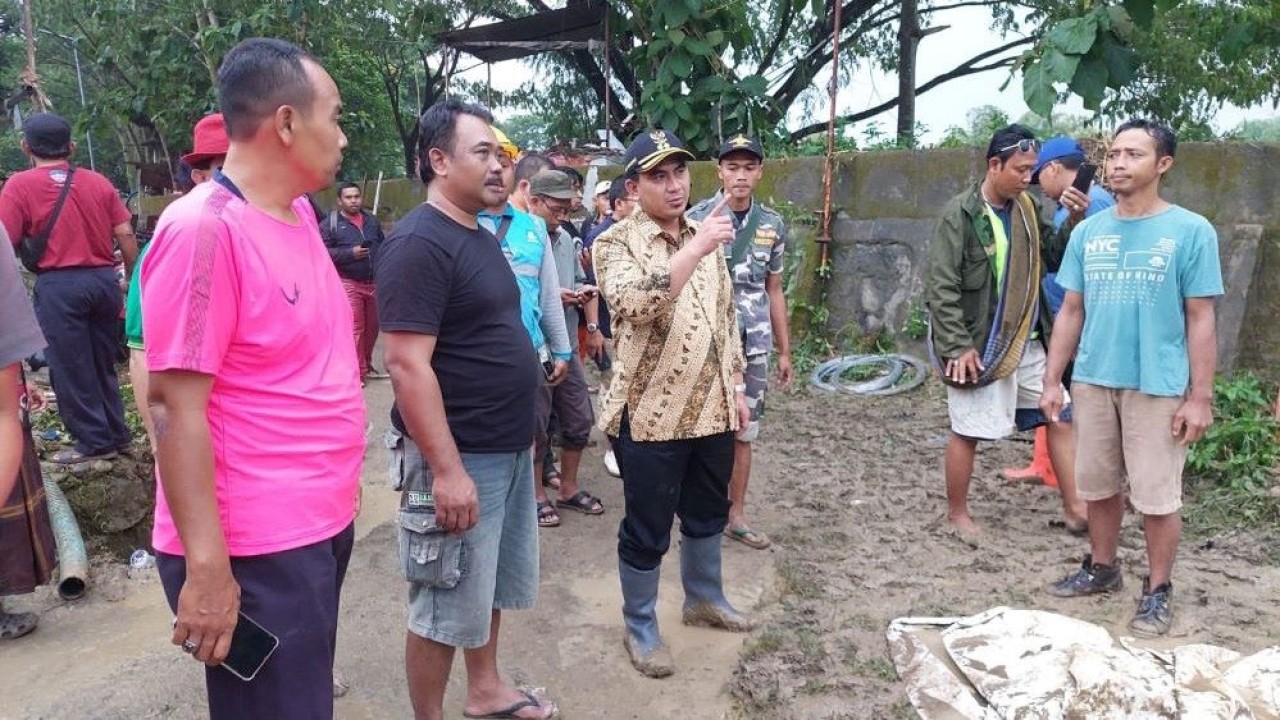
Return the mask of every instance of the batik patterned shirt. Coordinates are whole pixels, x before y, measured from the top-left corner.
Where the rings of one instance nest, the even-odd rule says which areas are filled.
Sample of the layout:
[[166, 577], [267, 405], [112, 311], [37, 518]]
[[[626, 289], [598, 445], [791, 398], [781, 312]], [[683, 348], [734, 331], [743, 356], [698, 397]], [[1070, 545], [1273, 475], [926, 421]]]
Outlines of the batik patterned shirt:
[[617, 436], [626, 410], [632, 439], [639, 441], [664, 441], [702, 437], [738, 429], [733, 375], [742, 371], [744, 363], [732, 288], [722, 247], [702, 258], [678, 296], [670, 298], [670, 259], [693, 237], [697, 224], [682, 218], [679, 238], [664, 231], [640, 209], [596, 238], [592, 250], [599, 287], [612, 313], [615, 348], [614, 377], [602, 402], [600, 426], [607, 434]]

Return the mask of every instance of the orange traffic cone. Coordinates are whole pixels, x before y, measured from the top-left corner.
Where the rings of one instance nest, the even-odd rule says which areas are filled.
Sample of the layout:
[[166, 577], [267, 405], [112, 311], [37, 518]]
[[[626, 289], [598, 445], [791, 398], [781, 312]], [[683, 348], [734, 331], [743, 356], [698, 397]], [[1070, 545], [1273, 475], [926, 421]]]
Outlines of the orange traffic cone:
[[1027, 467], [1020, 469], [1007, 469], [1002, 472], [1003, 477], [1008, 480], [1024, 480], [1039, 479], [1046, 485], [1050, 487], [1058, 487], [1058, 480], [1054, 471], [1048, 450], [1047, 428], [1042, 426], [1036, 430], [1032, 462]]

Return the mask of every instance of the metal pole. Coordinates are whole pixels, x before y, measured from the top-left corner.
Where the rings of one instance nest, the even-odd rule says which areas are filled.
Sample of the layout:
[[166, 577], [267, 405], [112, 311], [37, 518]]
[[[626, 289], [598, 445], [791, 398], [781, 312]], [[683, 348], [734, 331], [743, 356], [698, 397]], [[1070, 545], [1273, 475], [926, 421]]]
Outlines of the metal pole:
[[837, 96], [839, 81], [839, 46], [841, 30], [841, 20], [842, 0], [834, 0], [834, 26], [832, 52], [832, 75], [829, 91], [830, 110], [827, 137], [826, 157], [824, 165], [822, 227], [817, 241], [821, 246], [820, 268], [825, 268], [829, 257], [829, 249], [832, 238], [831, 232], [833, 219], [832, 200], [835, 142], [835, 133], [837, 114]]
[[[78, 51], [78, 41], [74, 39], [71, 42], [76, 73], [80, 102], [83, 109], [87, 109], [87, 104], [82, 77], [80, 58]], [[91, 132], [87, 126], [85, 134], [87, 149], [91, 169], [96, 171], [96, 167]]]
[[607, 152], [612, 150], [610, 121], [611, 81], [609, 9], [606, 6], [604, 22], [604, 49], [602, 58], [604, 66], [604, 136], [602, 140]]
[[[82, 67], [78, 50], [78, 38], [68, 36], [45, 29], [41, 27], [38, 31], [67, 42], [71, 46], [73, 54], [73, 61], [76, 72], [77, 83], [80, 103], [83, 110], [87, 110], [87, 103], [82, 74]], [[96, 170], [96, 166], [91, 131], [86, 129], [85, 138], [91, 169]]]

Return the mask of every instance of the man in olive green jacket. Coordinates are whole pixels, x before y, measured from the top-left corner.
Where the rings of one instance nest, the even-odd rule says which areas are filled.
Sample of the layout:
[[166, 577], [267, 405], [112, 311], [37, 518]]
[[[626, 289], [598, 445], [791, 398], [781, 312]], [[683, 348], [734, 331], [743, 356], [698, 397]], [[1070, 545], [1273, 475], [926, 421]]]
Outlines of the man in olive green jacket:
[[[952, 434], [947, 447], [945, 468], [949, 521], [963, 537], [980, 532], [968, 509], [967, 497], [978, 440], [994, 440], [1047, 423], [1037, 407], [1044, 371], [1046, 341], [1051, 320], [1040, 294], [1044, 270], [1057, 269], [1071, 229], [1084, 215], [1089, 198], [1069, 187], [1061, 199], [1072, 215], [1057, 231], [1042, 220], [1039, 205], [1027, 192], [1039, 145], [1030, 130], [1015, 124], [995, 132], [987, 151], [987, 172], [980, 184], [956, 196], [945, 206], [930, 246], [930, 266], [924, 295], [930, 314], [930, 351], [947, 387]], [[1059, 482], [1068, 529], [1079, 532], [1085, 528], [1085, 505], [1076, 497], [1074, 475], [1074, 431], [1066, 414], [1062, 423], [1049, 423], [1050, 454]]]

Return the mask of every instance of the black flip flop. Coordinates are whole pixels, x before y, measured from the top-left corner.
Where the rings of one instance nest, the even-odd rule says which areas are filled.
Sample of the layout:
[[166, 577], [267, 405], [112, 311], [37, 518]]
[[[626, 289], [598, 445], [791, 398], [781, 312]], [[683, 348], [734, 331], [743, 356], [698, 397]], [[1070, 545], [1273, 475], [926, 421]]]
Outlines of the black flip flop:
[[[555, 507], [550, 501], [537, 503], [537, 520], [539, 528], [548, 528], [560, 526], [561, 522], [560, 516]], [[554, 521], [550, 520], [554, 516]]]
[[557, 499], [556, 506], [560, 508], [573, 510], [588, 515], [602, 515], [605, 511], [604, 506], [600, 499], [593, 496], [585, 490], [581, 490], [569, 499]]
[[523, 699], [514, 703], [506, 708], [485, 714], [473, 714], [464, 711], [463, 715], [467, 718], [480, 719], [512, 719], [521, 720], [520, 716], [516, 714], [521, 710], [528, 708], [542, 708], [541, 703], [530, 693], [525, 692]]

